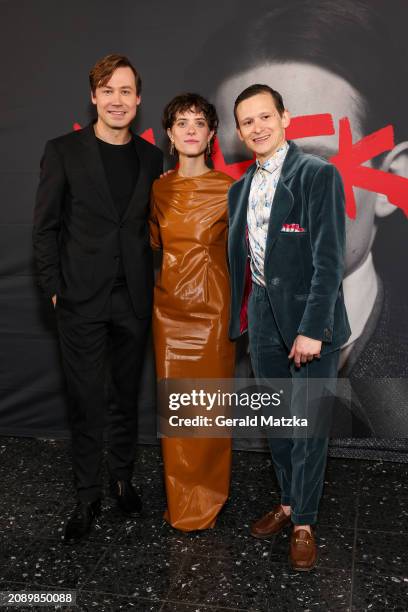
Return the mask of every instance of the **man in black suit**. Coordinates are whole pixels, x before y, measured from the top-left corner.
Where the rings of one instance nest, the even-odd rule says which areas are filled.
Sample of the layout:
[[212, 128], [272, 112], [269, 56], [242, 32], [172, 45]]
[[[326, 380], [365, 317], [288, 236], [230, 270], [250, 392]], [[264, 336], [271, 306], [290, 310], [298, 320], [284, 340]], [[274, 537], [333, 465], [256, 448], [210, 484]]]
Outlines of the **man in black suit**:
[[96, 63], [90, 73], [91, 99], [97, 110], [97, 121], [86, 128], [52, 140], [46, 144], [35, 208], [33, 239], [40, 286], [55, 308], [64, 370], [68, 389], [72, 435], [73, 467], [78, 503], [65, 528], [65, 541], [77, 540], [87, 534], [100, 510], [103, 439], [106, 404], [105, 392], [106, 366], [109, 359], [116, 400], [109, 416], [108, 461], [111, 491], [123, 511], [130, 514], [141, 510], [141, 501], [131, 484], [134, 460], [137, 422], [136, 401], [151, 316], [153, 280], [153, 263], [147, 224], [150, 187], [162, 171], [162, 153], [155, 147], [132, 133], [129, 128], [141, 101], [141, 78], [126, 56], [109, 55]]

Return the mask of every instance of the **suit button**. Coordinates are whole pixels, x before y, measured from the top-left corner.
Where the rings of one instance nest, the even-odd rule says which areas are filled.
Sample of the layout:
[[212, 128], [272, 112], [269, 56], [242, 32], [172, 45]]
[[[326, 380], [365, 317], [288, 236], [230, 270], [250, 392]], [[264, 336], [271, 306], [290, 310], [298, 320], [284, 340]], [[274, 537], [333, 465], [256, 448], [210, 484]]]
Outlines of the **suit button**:
[[330, 332], [332, 331], [327, 328], [325, 328], [324, 331], [324, 337], [327, 339], [331, 339], [332, 333]]
[[270, 286], [278, 286], [280, 283], [280, 279], [277, 277], [273, 278], [269, 281]]
[[119, 260], [119, 255], [115, 255], [114, 258], [115, 260]]

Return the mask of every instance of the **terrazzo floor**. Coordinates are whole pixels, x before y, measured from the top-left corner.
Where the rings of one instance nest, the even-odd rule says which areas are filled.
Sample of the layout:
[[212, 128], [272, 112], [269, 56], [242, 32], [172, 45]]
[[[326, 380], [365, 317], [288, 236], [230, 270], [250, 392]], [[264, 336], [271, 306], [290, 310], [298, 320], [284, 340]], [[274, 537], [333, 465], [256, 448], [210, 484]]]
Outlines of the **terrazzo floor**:
[[[122, 516], [108, 497], [104, 500], [104, 510], [89, 539], [81, 544], [67, 546], [61, 541], [64, 521], [76, 502], [71, 481], [69, 446], [66, 441], [45, 441], [23, 438], [0, 438], [0, 591], [77, 591], [77, 606], [61, 610], [200, 612], [236, 610], [289, 612], [323, 610], [378, 611], [391, 610], [408, 611], [408, 464], [329, 458], [317, 534], [320, 558], [316, 569], [308, 574], [290, 571], [287, 561], [289, 531], [263, 542], [249, 537], [249, 524], [267, 511], [278, 501], [277, 488], [269, 456], [262, 453], [234, 452], [231, 498], [219, 517], [215, 529], [193, 534], [176, 532], [162, 520], [165, 499], [162, 485], [160, 452], [158, 447], [139, 446], [137, 467], [134, 482], [144, 498], [144, 512], [140, 518], [128, 519]], [[15, 606], [9, 610], [34, 609]]]

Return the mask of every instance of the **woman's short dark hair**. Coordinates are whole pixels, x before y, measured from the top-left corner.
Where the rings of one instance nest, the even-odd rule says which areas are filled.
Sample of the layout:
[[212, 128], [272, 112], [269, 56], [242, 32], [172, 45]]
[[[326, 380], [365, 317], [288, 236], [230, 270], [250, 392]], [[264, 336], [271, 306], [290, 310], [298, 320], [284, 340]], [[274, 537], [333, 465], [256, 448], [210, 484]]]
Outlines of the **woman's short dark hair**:
[[162, 124], [165, 130], [171, 128], [175, 122], [178, 113], [181, 113], [192, 109], [195, 112], [201, 112], [206, 120], [210, 131], [218, 132], [217, 131], [219, 121], [215, 106], [198, 94], [194, 93], [184, 93], [173, 98], [166, 106], [163, 112]]

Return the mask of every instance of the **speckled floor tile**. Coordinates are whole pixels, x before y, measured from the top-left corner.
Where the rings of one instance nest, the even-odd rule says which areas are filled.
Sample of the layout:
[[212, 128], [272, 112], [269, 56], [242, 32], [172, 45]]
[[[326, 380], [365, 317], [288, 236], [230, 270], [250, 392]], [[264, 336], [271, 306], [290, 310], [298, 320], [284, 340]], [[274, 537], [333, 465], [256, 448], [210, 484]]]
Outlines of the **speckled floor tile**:
[[[50, 500], [48, 499], [60, 500], [67, 497], [70, 491], [73, 495], [74, 490], [67, 481], [63, 477], [59, 480], [45, 480], [42, 482], [35, 480], [27, 473], [24, 481], [18, 474], [18, 478], [14, 479], [10, 476], [7, 477], [7, 499], [13, 499], [17, 504], [24, 499], [41, 500]], [[3, 505], [3, 499], [0, 504]]]
[[172, 602], [166, 601], [160, 611], [161, 612], [227, 612], [231, 610], [244, 610], [247, 612], [250, 608], [241, 609], [243, 608], [233, 608], [206, 606], [199, 604], [183, 604], [177, 601]]
[[408, 562], [407, 558], [408, 544], [408, 534], [397, 534], [384, 532], [370, 531], [358, 531], [357, 536], [355, 555], [355, 561], [359, 569], [372, 573], [404, 577], [408, 577]]
[[[230, 499], [220, 514], [215, 529], [188, 534], [172, 529], [163, 519], [165, 504], [160, 447], [139, 446], [133, 482], [143, 499], [144, 511], [140, 516], [130, 518], [123, 515], [107, 495], [103, 502], [103, 511], [86, 542], [69, 547], [61, 542], [64, 525], [75, 503], [68, 441], [52, 441], [2, 437], [0, 441], [0, 571], [0, 589], [12, 586], [15, 590], [43, 588], [77, 589], [82, 603], [75, 610], [127, 610], [181, 612], [231, 610], [288, 612], [322, 610], [349, 610], [350, 600], [353, 534], [357, 516], [359, 532], [354, 554], [355, 572], [353, 610], [406, 610], [406, 591], [408, 580], [405, 570], [408, 532], [408, 489], [404, 489], [408, 474], [407, 464], [329, 458], [317, 532], [320, 560], [316, 569], [309, 573], [296, 573], [288, 569], [287, 558], [290, 531], [269, 540], [254, 540], [249, 534], [250, 524], [279, 502], [279, 494], [269, 453], [234, 452]], [[105, 467], [104, 482], [106, 493], [108, 479]]]
[[270, 591], [270, 572], [268, 563], [260, 561], [256, 563], [245, 559], [212, 559], [210, 564], [204, 557], [190, 556], [186, 561], [181, 572], [170, 591], [168, 595], [168, 600], [223, 607], [266, 610]]
[[358, 529], [360, 529], [408, 533], [408, 502], [406, 498], [401, 498], [394, 495], [378, 497], [360, 495], [359, 504]]
[[355, 523], [357, 507], [358, 497], [356, 496], [347, 497], [343, 495], [340, 490], [334, 494], [324, 494], [321, 500], [319, 508], [318, 521], [319, 525], [328, 525], [335, 529], [349, 528], [353, 528]]
[[272, 540], [259, 540], [255, 539], [250, 535], [248, 525], [229, 527], [222, 527], [217, 524], [214, 529], [190, 534], [182, 534], [178, 535], [177, 541], [181, 551], [187, 554], [203, 556], [210, 558], [244, 559], [253, 561], [255, 563], [261, 560], [264, 561], [270, 558], [271, 544]]
[[143, 547], [136, 547], [128, 548], [124, 546], [114, 546], [108, 550], [106, 555], [91, 578], [83, 587], [88, 591], [99, 591], [136, 597], [141, 597], [154, 600], [164, 599], [173, 581], [181, 569], [184, 557], [177, 554], [169, 556], [168, 551], [161, 551], [149, 553], [145, 553]]
[[68, 517], [74, 507], [74, 501], [70, 502], [72, 503], [62, 504], [61, 505], [57, 512], [43, 528], [38, 534], [38, 539], [50, 540], [63, 541], [64, 528]]
[[35, 591], [37, 586], [54, 586], [59, 588], [76, 589], [82, 587], [105, 553], [107, 548], [88, 542], [70, 545], [48, 541], [38, 541], [31, 549], [26, 551], [23, 557], [19, 559], [11, 566], [7, 575], [9, 580], [26, 580]]
[[341, 459], [330, 459], [327, 466], [324, 483], [323, 493], [323, 497], [336, 497], [349, 498], [356, 497], [359, 493], [361, 489], [361, 478], [359, 461], [350, 460], [347, 462]]
[[116, 542], [130, 547], [135, 546], [141, 546], [148, 552], [156, 550], [165, 550], [172, 554], [192, 554], [212, 558], [250, 558], [255, 561], [261, 559], [268, 558], [271, 545], [270, 540], [256, 540], [250, 536], [248, 527], [244, 525], [239, 527], [221, 527], [217, 524], [214, 529], [185, 533], [176, 530], [169, 526], [160, 516], [140, 523], [130, 523], [121, 531], [117, 535]]
[[408, 477], [408, 463], [378, 462], [365, 462], [362, 466], [362, 491], [372, 496], [385, 496], [390, 495], [408, 498], [408, 489], [407, 485]]
[[10, 499], [9, 507], [5, 508], [7, 504], [3, 504], [0, 519], [0, 532], [4, 533], [8, 533], [10, 538], [16, 538], [22, 536], [28, 539], [36, 537], [41, 532], [54, 516], [58, 514], [62, 503], [58, 500], [29, 497], [16, 500]]
[[12, 591], [17, 592], [21, 591], [25, 589], [26, 583], [25, 581], [11, 581], [2, 575], [0, 573], [0, 578], [1, 582], [0, 585], [0, 589], [3, 591]]
[[395, 612], [406, 612], [407, 608], [408, 594], [408, 576], [404, 577], [391, 575], [385, 576], [381, 576], [367, 573], [363, 570], [357, 569], [354, 576], [353, 597], [352, 596], [353, 611], [358, 612], [369, 611], [382, 612], [389, 610]]
[[317, 610], [335, 612], [340, 610], [345, 611], [350, 609], [351, 585], [351, 571], [342, 569], [335, 569], [317, 568], [309, 572], [295, 572], [289, 569], [287, 565], [271, 564], [270, 575], [270, 592], [267, 610], [275, 612], [310, 612]]
[[43, 456], [37, 456], [34, 465], [30, 465], [30, 462], [20, 459], [17, 467], [19, 471], [19, 475], [22, 479], [26, 477], [29, 478], [31, 476], [35, 482], [51, 483], [58, 480], [62, 480], [70, 484], [72, 480], [72, 472], [71, 463], [66, 456], [61, 457], [57, 455], [55, 456], [49, 453], [48, 453]]
[[130, 518], [126, 519], [116, 535], [115, 542], [116, 545], [136, 549], [141, 546], [145, 552], [154, 552], [166, 550], [172, 553], [182, 552], [182, 547], [179, 542], [185, 535], [174, 530], [163, 520], [163, 512], [155, 512], [150, 515], [139, 518]]
[[156, 472], [162, 476], [162, 472], [163, 464], [160, 446], [147, 446], [140, 445], [137, 450], [135, 464], [135, 474], [142, 473], [153, 474]]
[[336, 458], [329, 458], [325, 474], [325, 483], [339, 489], [341, 489], [346, 495], [351, 486], [355, 490], [361, 480], [361, 468], [360, 461], [351, 459], [347, 460]]
[[127, 610], [133, 610], [136, 612], [158, 612], [162, 609], [163, 601], [152, 601], [147, 599], [137, 598], [131, 598], [123, 596], [98, 593], [93, 592], [81, 591], [77, 596], [77, 607], [72, 608], [72, 612], [76, 612], [92, 610], [99, 612], [109, 612]]
[[[323, 569], [330, 568], [337, 568], [350, 569], [352, 564], [353, 547], [354, 539], [354, 530], [348, 529], [339, 530], [327, 525], [318, 524], [316, 531], [316, 539], [319, 555], [318, 567]], [[286, 529], [277, 535], [273, 543], [271, 551], [271, 561], [278, 562], [284, 563], [288, 557], [291, 531], [290, 529]]]
[[26, 549], [30, 547], [31, 540], [22, 535], [15, 537], [8, 532], [0, 534], [0, 574], [4, 573], [4, 569], [7, 568], [25, 553]]
[[0, 476], [4, 482], [3, 478], [6, 478], [10, 468], [14, 467], [15, 461], [15, 454], [14, 450], [15, 444], [4, 438], [0, 438]]
[[12, 447], [11, 453], [6, 453], [7, 465], [10, 483], [15, 480], [14, 476], [21, 480], [27, 480], [31, 479], [37, 482], [45, 478], [50, 481], [64, 477], [67, 473], [71, 474], [71, 464], [67, 441], [46, 441], [27, 438], [21, 438], [17, 439], [7, 439], [6, 447]]

